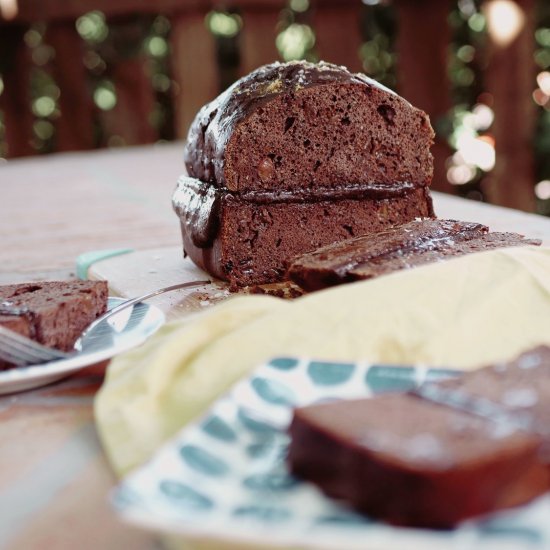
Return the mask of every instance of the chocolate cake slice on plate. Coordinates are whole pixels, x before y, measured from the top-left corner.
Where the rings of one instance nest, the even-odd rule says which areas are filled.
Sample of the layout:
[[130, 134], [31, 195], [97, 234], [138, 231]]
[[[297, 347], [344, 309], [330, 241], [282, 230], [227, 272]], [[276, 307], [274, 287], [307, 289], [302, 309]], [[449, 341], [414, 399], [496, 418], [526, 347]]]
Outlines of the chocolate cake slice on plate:
[[[39, 342], [44, 345], [66, 351], [70, 351], [81, 333], [92, 321], [105, 312], [107, 308], [108, 288], [106, 281], [55, 281], [51, 282], [36, 282], [0, 286], [0, 325]], [[11, 366], [4, 362], [0, 362], [0, 368]]]
[[428, 187], [432, 180], [433, 164], [430, 148], [434, 135], [427, 115], [388, 89], [363, 75], [349, 73], [347, 69], [326, 63], [291, 62], [285, 64], [275, 63], [260, 68], [238, 81], [216, 99], [201, 109], [190, 128], [184, 154], [188, 175], [181, 177], [173, 197], [173, 206], [181, 222], [184, 252], [198, 265], [214, 276], [228, 281], [234, 286], [275, 282], [285, 278], [285, 261], [292, 257], [336, 241], [377, 231], [421, 217], [430, 217], [434, 215]]
[[541, 346], [524, 353], [514, 360], [491, 365], [455, 378], [423, 384], [411, 393], [389, 393], [371, 398], [316, 404], [296, 409], [289, 430], [291, 440], [288, 457], [289, 467], [294, 474], [314, 483], [328, 495], [345, 501], [366, 514], [395, 524], [430, 527], [450, 527], [465, 519], [526, 503], [550, 490], [550, 347]]
[[535, 435], [406, 394], [387, 394], [373, 398], [314, 405], [297, 409], [289, 430], [291, 441], [288, 458], [291, 471], [296, 475], [313, 482], [329, 496], [343, 500], [370, 516], [399, 525], [444, 528], [451, 527], [462, 520], [525, 502], [547, 491], [550, 486], [548, 468], [540, 456], [541, 439]]

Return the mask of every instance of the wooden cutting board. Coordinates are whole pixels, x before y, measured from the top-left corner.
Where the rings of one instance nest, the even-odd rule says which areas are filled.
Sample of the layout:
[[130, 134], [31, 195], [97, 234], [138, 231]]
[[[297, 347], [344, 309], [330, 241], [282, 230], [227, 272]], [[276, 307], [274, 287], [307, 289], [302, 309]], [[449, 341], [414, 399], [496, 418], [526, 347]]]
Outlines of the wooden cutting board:
[[[87, 274], [89, 278], [107, 280], [114, 295], [125, 297], [135, 296], [160, 287], [188, 281], [210, 279], [210, 276], [195, 266], [189, 258], [183, 259], [182, 246], [175, 246], [130, 252], [95, 262], [89, 268]], [[480, 222], [488, 225], [492, 231], [511, 231], [520, 233], [529, 237], [542, 239], [545, 245], [550, 245], [550, 218], [485, 204], [438, 193], [433, 193], [435, 210], [438, 217]], [[201, 310], [230, 296], [227, 285], [219, 280], [195, 289], [180, 290], [155, 298], [155, 304], [162, 308], [170, 319], [181, 317]], [[276, 288], [281, 285], [265, 285], [269, 288]]]
[[[172, 285], [177, 283], [204, 280], [212, 280], [210, 276], [194, 265], [189, 258], [183, 258], [182, 248], [179, 246], [130, 252], [95, 262], [88, 268], [88, 278], [93, 279], [108, 280], [111, 294], [123, 297], [133, 297], [158, 288]], [[179, 318], [201, 310], [230, 296], [227, 283], [216, 281], [194, 288], [177, 290], [154, 298], [154, 303], [164, 311], [169, 319]]]

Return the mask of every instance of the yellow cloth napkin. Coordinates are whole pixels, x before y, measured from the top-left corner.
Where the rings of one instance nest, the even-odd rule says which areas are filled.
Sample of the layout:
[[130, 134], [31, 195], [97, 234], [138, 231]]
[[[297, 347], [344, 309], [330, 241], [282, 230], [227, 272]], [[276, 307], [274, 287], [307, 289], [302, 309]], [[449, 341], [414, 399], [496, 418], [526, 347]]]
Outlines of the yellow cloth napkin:
[[530, 247], [480, 253], [310, 294], [291, 302], [265, 296], [238, 296], [191, 319], [168, 324], [140, 348], [116, 358], [109, 367], [106, 380], [96, 399], [97, 426], [106, 451], [117, 473], [122, 475], [148, 458], [161, 443], [202, 412], [237, 380], [263, 361], [275, 355], [295, 355], [346, 361], [363, 359], [394, 364], [417, 364], [468, 369], [511, 357], [537, 344], [550, 343], [550, 250]]

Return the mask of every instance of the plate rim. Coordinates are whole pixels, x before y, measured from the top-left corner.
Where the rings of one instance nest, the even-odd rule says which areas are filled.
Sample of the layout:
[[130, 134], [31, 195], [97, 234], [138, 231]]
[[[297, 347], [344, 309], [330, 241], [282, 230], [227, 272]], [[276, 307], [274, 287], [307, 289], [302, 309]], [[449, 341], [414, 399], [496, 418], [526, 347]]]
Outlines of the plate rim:
[[[40, 383], [40, 379], [47, 379], [46, 384], [52, 381], [73, 373], [84, 368], [111, 358], [115, 355], [125, 352], [143, 343], [147, 338], [153, 334], [165, 323], [166, 319], [164, 312], [156, 306], [147, 302], [148, 311], [153, 311], [155, 315], [159, 317], [159, 321], [152, 332], [116, 348], [115, 354], [112, 347], [89, 353], [79, 353], [68, 358], [24, 367], [13, 367], [0, 371], [0, 393], [9, 393], [9, 386], [18, 385], [35, 382]], [[127, 298], [108, 296], [108, 306], [109, 310], [125, 302]], [[13, 392], [20, 391], [14, 388]], [[38, 387], [37, 385], [31, 387]]]

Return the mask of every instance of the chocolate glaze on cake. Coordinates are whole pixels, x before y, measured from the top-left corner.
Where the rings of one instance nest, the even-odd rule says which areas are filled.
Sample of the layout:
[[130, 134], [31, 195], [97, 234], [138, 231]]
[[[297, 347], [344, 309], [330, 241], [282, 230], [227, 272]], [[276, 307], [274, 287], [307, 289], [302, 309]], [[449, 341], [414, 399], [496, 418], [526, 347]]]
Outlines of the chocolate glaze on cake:
[[544, 438], [548, 461], [550, 465], [550, 346], [539, 346], [522, 354], [513, 360], [499, 363], [466, 373], [460, 378], [425, 384], [417, 390], [417, 394], [426, 399], [443, 403], [450, 407], [461, 408], [481, 416], [497, 419], [502, 418], [526, 430], [534, 432]]
[[235, 83], [216, 99], [202, 108], [191, 127], [184, 153], [184, 157], [189, 176], [231, 191], [266, 189], [277, 190], [310, 187], [337, 187], [350, 184], [385, 184], [392, 186], [399, 182], [428, 186], [433, 175], [433, 160], [429, 151], [434, 135], [426, 114], [375, 81], [363, 75], [350, 73], [347, 69], [326, 63], [313, 64], [300, 61], [283, 64], [275, 63], [261, 67]]
[[397, 271], [480, 251], [513, 246], [540, 245], [541, 241], [537, 239], [526, 239], [521, 235], [513, 233], [489, 233], [489, 228], [480, 224], [453, 220], [434, 220], [427, 219], [415, 221], [374, 234], [361, 236], [324, 247], [291, 260], [288, 275], [290, 279], [306, 290], [316, 290], [330, 286], [353, 281], [372, 278]]
[[[0, 286], [0, 325], [39, 342], [44, 345], [67, 351], [71, 350], [76, 340], [84, 329], [96, 318], [107, 310], [108, 287], [106, 281], [55, 281], [47, 282], [26, 283]], [[0, 363], [0, 368], [10, 366], [6, 363]]]
[[208, 207], [189, 210], [186, 205], [194, 203], [193, 199], [188, 199], [188, 187], [183, 183], [174, 194], [174, 207], [180, 217], [184, 250], [196, 264], [214, 276], [242, 286], [252, 284], [278, 281], [285, 277], [286, 263], [289, 258], [301, 253], [353, 235], [379, 231], [393, 224], [420, 216], [432, 216], [431, 203], [427, 190], [423, 188], [417, 189], [408, 194], [391, 198], [345, 198], [333, 200], [317, 196], [301, 200], [274, 200], [270, 203], [247, 200], [236, 194], [205, 191], [204, 202]]
[[[261, 68], [240, 80], [200, 111], [190, 129], [184, 154], [188, 175], [181, 178], [173, 198], [174, 209], [180, 218], [185, 251], [193, 261], [214, 275], [239, 286], [276, 281], [284, 277], [286, 260], [293, 255], [312, 250], [319, 246], [421, 217], [434, 216], [428, 189], [433, 171], [433, 161], [429, 150], [434, 136], [427, 115], [384, 87], [362, 75], [354, 75], [344, 68], [324, 63], [293, 62], [286, 64], [275, 63]], [[264, 237], [260, 246], [258, 235], [267, 231], [270, 237]]]
[[404, 394], [386, 394], [374, 398], [315, 405], [296, 409], [289, 431], [291, 439], [288, 458], [292, 473], [316, 484], [329, 496], [344, 500], [368, 515], [399, 525], [443, 528], [452, 526], [464, 519], [524, 502], [547, 491], [550, 485], [548, 470], [540, 455], [541, 440], [538, 436], [483, 418]]

